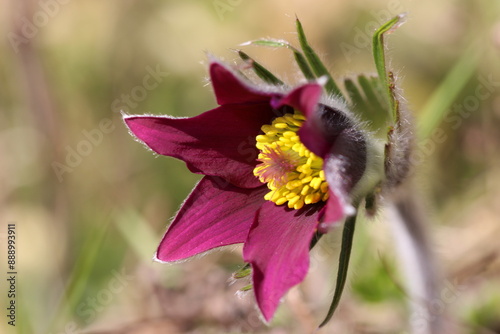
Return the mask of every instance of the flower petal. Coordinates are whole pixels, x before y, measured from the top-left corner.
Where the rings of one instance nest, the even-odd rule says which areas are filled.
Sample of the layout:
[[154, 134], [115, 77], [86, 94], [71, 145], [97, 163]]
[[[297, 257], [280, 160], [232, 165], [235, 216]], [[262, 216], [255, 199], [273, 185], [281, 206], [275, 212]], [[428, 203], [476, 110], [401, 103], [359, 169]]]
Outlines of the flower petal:
[[329, 153], [324, 157], [324, 170], [330, 193], [322, 223], [320, 225], [320, 230], [324, 232], [334, 223], [342, 219], [346, 216], [355, 214], [355, 210], [350, 203], [350, 196], [351, 191], [364, 174], [366, 167], [367, 152], [365, 140], [361, 134], [353, 128], [348, 128], [339, 133], [331, 148]]
[[351, 201], [350, 195], [351, 191], [363, 175], [366, 168], [367, 158], [366, 142], [364, 136], [342, 110], [345, 106], [337, 100], [336, 107], [320, 104], [311, 112], [306, 113], [306, 120], [298, 132], [302, 142], [310, 151], [323, 158], [324, 162], [323, 168], [325, 172], [330, 194], [319, 229], [324, 234], [332, 224], [341, 220], [346, 216], [354, 214], [355, 210], [350, 203]]
[[270, 94], [259, 90], [251, 86], [241, 79], [231, 70], [219, 62], [212, 62], [210, 65], [210, 75], [217, 101], [219, 105], [264, 102], [269, 102], [270, 98]]
[[264, 202], [263, 196], [268, 190], [266, 186], [253, 189], [244, 189], [235, 187], [220, 178], [204, 177], [195, 188], [184, 203], [171, 224], [161, 242], [155, 256], [157, 260], [168, 262], [180, 260], [202, 253], [214, 248], [237, 243], [241, 243], [245, 241], [257, 211]]
[[263, 184], [253, 175], [253, 169], [257, 163], [256, 159], [258, 154], [255, 138], [260, 132], [262, 125], [270, 123], [274, 115], [270, 106], [266, 103], [222, 106], [191, 118], [174, 118], [166, 116], [125, 116], [124, 120], [132, 133], [156, 153], [173, 157], [183, 160], [191, 171], [195, 173], [222, 177], [237, 186], [248, 188], [258, 187]]
[[271, 202], [265, 202], [259, 211], [256, 217], [243, 250], [245, 262], [251, 262], [253, 273], [253, 282], [256, 299], [264, 318], [268, 321], [272, 318], [281, 298], [289, 289], [303, 280], [308, 270], [309, 264], [309, 249], [310, 243], [317, 226], [318, 216], [321, 205], [309, 205], [300, 210], [289, 209], [285, 206], [278, 206]]
[[300, 111], [306, 115], [312, 114], [317, 105], [322, 93], [322, 88], [319, 84], [315, 84], [311, 83], [300, 86], [296, 88], [286, 95], [284, 96], [275, 95], [271, 101], [271, 104], [273, 108], [277, 109], [285, 105], [290, 106]]
[[304, 112], [306, 115], [306, 120], [298, 132], [300, 138], [302, 142], [310, 151], [323, 158], [329, 153], [339, 134], [347, 128], [352, 128], [353, 124], [341, 110], [322, 104], [318, 104], [316, 108], [311, 112]]

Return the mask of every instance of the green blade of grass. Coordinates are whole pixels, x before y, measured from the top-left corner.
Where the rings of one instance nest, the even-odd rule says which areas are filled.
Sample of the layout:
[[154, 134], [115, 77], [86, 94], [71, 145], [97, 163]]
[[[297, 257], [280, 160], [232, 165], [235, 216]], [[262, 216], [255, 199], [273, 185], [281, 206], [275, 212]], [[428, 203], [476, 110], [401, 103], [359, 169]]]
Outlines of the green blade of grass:
[[99, 258], [99, 254], [107, 231], [110, 224], [109, 214], [103, 225], [99, 225], [94, 228], [86, 239], [81, 249], [79, 257], [75, 262], [63, 296], [59, 301], [59, 306], [55, 308], [59, 310], [52, 323], [52, 329], [57, 330], [56, 326], [59, 326], [64, 319], [76, 308], [83, 295], [94, 267]]
[[130, 247], [142, 261], [146, 261], [146, 263], [150, 263], [150, 259], [153, 257], [156, 246], [160, 241], [156, 233], [140, 214], [133, 210], [128, 209], [123, 211], [118, 212], [115, 216], [114, 221], [116, 227]]
[[341, 91], [324, 65], [321, 61], [319, 57], [314, 50], [309, 44], [306, 37], [301, 23], [297, 17], [296, 24], [298, 35], [300, 45], [307, 61], [316, 77], [326, 77], [327, 79], [325, 86], [326, 91], [331, 94], [335, 95], [341, 98], [345, 101], [345, 98]]
[[440, 123], [451, 110], [451, 106], [459, 94], [470, 80], [476, 71], [479, 61], [481, 50], [476, 42], [468, 47], [452, 68], [421, 110], [421, 114], [418, 125], [418, 138], [423, 139], [428, 138], [439, 125]]

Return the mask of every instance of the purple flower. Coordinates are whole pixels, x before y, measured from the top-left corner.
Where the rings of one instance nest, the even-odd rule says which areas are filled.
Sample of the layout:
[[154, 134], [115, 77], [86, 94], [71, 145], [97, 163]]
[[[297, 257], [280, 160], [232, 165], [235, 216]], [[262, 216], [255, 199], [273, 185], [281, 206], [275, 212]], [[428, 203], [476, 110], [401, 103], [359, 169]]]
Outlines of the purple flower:
[[249, 83], [223, 64], [213, 60], [210, 65], [210, 76], [219, 107], [190, 118], [175, 118], [167, 116], [125, 116], [124, 119], [132, 134], [156, 153], [181, 159], [193, 173], [205, 175], [185, 201], [163, 238], [155, 256], [157, 260], [164, 262], [178, 261], [226, 245], [244, 243], [243, 258], [252, 265], [253, 284], [256, 300], [266, 320], [271, 319], [282, 297], [290, 288], [303, 280], [308, 270], [310, 243], [316, 231], [326, 232], [332, 224], [354, 213], [352, 191], [365, 172], [367, 156], [365, 138], [345, 112], [340, 102], [330, 107], [322, 95], [323, 89], [319, 83], [307, 83], [287, 92], [279, 89], [262, 89]]

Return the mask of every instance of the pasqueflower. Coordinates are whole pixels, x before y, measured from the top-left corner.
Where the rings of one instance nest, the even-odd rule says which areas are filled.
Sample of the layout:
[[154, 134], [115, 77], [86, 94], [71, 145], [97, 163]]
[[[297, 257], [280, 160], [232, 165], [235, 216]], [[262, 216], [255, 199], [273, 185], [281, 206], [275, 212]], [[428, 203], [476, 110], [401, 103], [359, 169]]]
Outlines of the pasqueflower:
[[255, 297], [265, 319], [270, 320], [285, 292], [303, 280], [308, 270], [310, 244], [315, 232], [325, 233], [333, 224], [354, 213], [353, 191], [365, 172], [367, 164], [367, 152], [366, 135], [348, 113], [345, 103], [323, 96], [323, 86], [315, 80], [289, 90], [281, 86], [263, 88], [249, 82], [234, 70], [216, 60], [212, 60], [209, 67], [211, 83], [219, 106], [192, 118], [176, 118], [168, 116], [125, 116], [124, 120], [133, 135], [156, 153], [181, 159], [193, 173], [204, 175], [182, 206], [164, 236], [155, 255], [156, 260], [166, 262], [182, 260], [218, 247], [244, 242], [243, 253], [244, 260], [251, 264]]

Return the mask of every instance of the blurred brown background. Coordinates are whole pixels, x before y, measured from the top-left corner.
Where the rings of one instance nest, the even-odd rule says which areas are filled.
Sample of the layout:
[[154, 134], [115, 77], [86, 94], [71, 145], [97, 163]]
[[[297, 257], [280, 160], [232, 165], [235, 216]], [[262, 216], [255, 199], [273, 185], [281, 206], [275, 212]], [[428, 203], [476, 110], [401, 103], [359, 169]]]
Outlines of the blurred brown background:
[[[458, 333], [500, 333], [500, 226], [499, 130], [500, 120], [500, 2], [491, 0], [383, 1], [187, 0], [183, 1], [9, 0], [0, 3], [0, 33], [4, 38], [0, 60], [0, 211], [1, 275], [5, 275], [7, 223], [17, 225], [17, 327], [6, 324], [7, 290], [0, 284], [1, 333], [309, 333], [321, 322], [331, 299], [339, 246], [339, 232], [333, 231], [312, 254], [311, 271], [305, 282], [290, 291], [270, 327], [261, 324], [250, 293], [241, 299], [234, 295], [243, 284], [228, 285], [228, 279], [241, 263], [240, 248], [224, 250], [182, 264], [163, 265], [150, 261], [167, 223], [199, 177], [189, 173], [182, 162], [162, 157], [156, 158], [128, 135], [119, 112], [192, 116], [216, 106], [206, 79], [206, 51], [231, 62], [237, 58], [232, 50], [243, 42], [264, 37], [284, 38], [297, 45], [293, 19], [298, 15], [310, 40], [337, 78], [374, 70], [371, 53], [371, 34], [385, 19], [408, 11], [408, 22], [387, 38], [392, 67], [400, 76], [405, 95], [421, 129], [417, 156], [418, 180], [427, 209], [436, 251], [445, 282], [432, 314], [449, 318]], [[418, 322], [420, 314], [408, 315], [389, 230], [382, 214], [377, 220], [359, 222], [348, 286], [335, 319], [319, 333], [403, 333], [408, 316]], [[288, 51], [245, 47], [248, 53], [290, 82], [299, 80]], [[432, 117], [436, 105], [446, 106], [447, 115]], [[457, 85], [441, 85], [445, 79]]]

